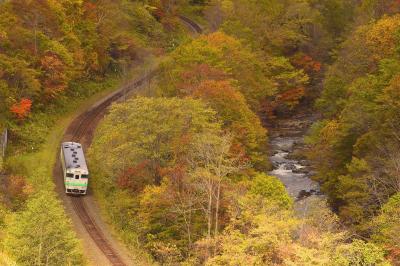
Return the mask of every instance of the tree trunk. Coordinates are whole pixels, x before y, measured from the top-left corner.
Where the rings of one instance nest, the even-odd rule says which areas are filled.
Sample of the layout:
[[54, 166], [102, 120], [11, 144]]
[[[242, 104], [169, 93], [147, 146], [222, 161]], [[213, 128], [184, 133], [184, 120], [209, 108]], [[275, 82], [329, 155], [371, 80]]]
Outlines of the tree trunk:
[[[218, 184], [217, 189], [215, 213], [215, 220], [214, 237], [216, 241], [218, 239], [219, 227], [219, 211], [220, 199], [220, 195], [221, 181], [219, 181]], [[214, 245], [214, 256], [216, 252], [216, 245]]]
[[210, 181], [208, 194], [209, 192], [208, 207], [207, 211], [208, 219], [208, 224], [207, 241], [207, 255], [209, 258], [209, 255], [211, 239], [212, 221], [212, 188], [211, 179]]

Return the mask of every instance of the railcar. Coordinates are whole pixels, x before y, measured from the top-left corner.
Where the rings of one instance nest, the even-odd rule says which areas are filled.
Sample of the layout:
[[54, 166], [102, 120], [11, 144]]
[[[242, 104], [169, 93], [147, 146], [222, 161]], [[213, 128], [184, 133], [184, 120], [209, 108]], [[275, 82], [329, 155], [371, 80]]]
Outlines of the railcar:
[[65, 142], [61, 144], [61, 149], [60, 158], [62, 167], [65, 190], [66, 194], [72, 194], [85, 195], [87, 192], [89, 176], [89, 173], [84, 154], [82, 146], [80, 143], [72, 142]]

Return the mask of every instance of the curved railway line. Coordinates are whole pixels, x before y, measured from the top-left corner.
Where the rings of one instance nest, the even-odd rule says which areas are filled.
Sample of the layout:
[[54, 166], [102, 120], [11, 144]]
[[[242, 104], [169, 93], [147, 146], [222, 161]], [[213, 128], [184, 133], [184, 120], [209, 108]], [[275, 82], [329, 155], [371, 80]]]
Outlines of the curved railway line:
[[[150, 79], [156, 75], [157, 71], [153, 70], [145, 76], [124, 86], [116, 92], [108, 96], [102, 101], [74, 119], [67, 129], [64, 136], [64, 140], [79, 142], [87, 149], [90, 145], [94, 131], [98, 124], [105, 114], [107, 109], [112, 103], [121, 99], [127, 94], [138, 88]], [[109, 242], [100, 228], [96, 223], [89, 213], [83, 197], [75, 196], [71, 196], [67, 198], [71, 203], [75, 212], [76, 213], [85, 229], [100, 250], [107, 258], [111, 264], [120, 266], [127, 265], [112, 246]], [[54, 169], [55, 176], [59, 179], [61, 178], [59, 170], [60, 166], [58, 161]], [[56, 182], [58, 186], [63, 185], [61, 182]], [[59, 189], [59, 191], [63, 191], [63, 189]]]
[[[110, 95], [100, 102], [81, 114], [71, 122], [64, 135], [63, 141], [72, 141], [81, 143], [86, 150], [90, 146], [93, 136], [94, 131], [101, 120], [104, 116], [108, 108], [112, 103], [124, 98], [129, 93], [135, 90], [155, 76], [158, 71], [154, 70], [139, 79], [129, 83]], [[101, 228], [97, 223], [90, 213], [83, 197], [75, 196], [64, 196], [65, 192], [63, 186], [62, 176], [60, 167], [59, 157], [57, 153], [57, 160], [53, 170], [56, 181], [57, 190], [63, 199], [65, 205], [71, 205], [75, 214], [76, 214], [87, 233], [101, 252], [107, 259], [110, 265], [123, 266], [128, 265], [117, 249], [112, 245]], [[201, 27], [189, 19], [183, 16], [178, 16], [184, 23], [189, 25], [191, 29], [197, 33], [202, 33]]]
[[201, 27], [196, 23], [190, 19], [184, 16], [180, 15], [178, 15], [179, 19], [190, 28], [196, 33], [199, 34], [201, 34], [203, 31], [202, 27]]

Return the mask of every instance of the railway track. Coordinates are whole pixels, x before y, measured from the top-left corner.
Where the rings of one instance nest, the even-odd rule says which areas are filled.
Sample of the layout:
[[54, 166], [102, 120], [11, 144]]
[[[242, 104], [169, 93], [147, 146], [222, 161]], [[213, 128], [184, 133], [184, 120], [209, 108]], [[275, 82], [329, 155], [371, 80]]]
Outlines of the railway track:
[[203, 29], [196, 23], [190, 19], [184, 16], [180, 15], [178, 15], [178, 18], [187, 25], [194, 31], [198, 34], [199, 34], [203, 33]]
[[[124, 86], [116, 92], [107, 97], [102, 101], [86, 111], [73, 120], [67, 129], [63, 139], [66, 141], [72, 141], [81, 143], [86, 150], [91, 144], [94, 132], [98, 124], [107, 112], [107, 108], [113, 103], [121, 99], [125, 98], [127, 94], [133, 91], [153, 78], [158, 72], [158, 70], [153, 70], [146, 75], [139, 79], [129, 83]], [[80, 221], [89, 235], [93, 240], [96, 245], [106, 257], [111, 265], [120, 266], [128, 265], [123, 260], [117, 251], [113, 247], [107, 239], [101, 229], [96, 223], [95, 219], [90, 214], [86, 205], [83, 197], [76, 196], [66, 197], [66, 200], [70, 200], [72, 206]], [[202, 29], [195, 23], [189, 19], [183, 16], [178, 16], [183, 22], [191, 27], [197, 33], [201, 33]], [[54, 169], [54, 175], [61, 180], [60, 167], [60, 163], [58, 159]], [[60, 193], [64, 193], [63, 182], [56, 182], [57, 186], [61, 186], [63, 188], [59, 188]]]
[[71, 199], [74, 209], [77, 213], [80, 219], [84, 225], [91, 238], [95, 241], [96, 244], [112, 265], [121, 266], [125, 266], [128, 264], [125, 264], [119, 255], [111, 246], [106, 239], [102, 232], [98, 227], [95, 222], [88, 213], [85, 205], [81, 198], [77, 197], [71, 197]]
[[[64, 138], [66, 140], [82, 143], [86, 150], [90, 146], [93, 136], [94, 131], [100, 121], [106, 112], [108, 107], [113, 103], [125, 97], [125, 95], [133, 91], [138, 88], [157, 74], [157, 70], [153, 70], [145, 76], [138, 80], [131, 82], [90, 109], [80, 115], [74, 119], [66, 131]], [[127, 265], [121, 258], [116, 250], [111, 245], [99, 227], [89, 213], [83, 197], [76, 196], [68, 197], [72, 204], [74, 210], [88, 233], [95, 243], [96, 245], [107, 258], [111, 265], [119, 266], [123, 266]], [[55, 167], [59, 167], [58, 163]], [[55, 169], [55, 173], [59, 170]]]

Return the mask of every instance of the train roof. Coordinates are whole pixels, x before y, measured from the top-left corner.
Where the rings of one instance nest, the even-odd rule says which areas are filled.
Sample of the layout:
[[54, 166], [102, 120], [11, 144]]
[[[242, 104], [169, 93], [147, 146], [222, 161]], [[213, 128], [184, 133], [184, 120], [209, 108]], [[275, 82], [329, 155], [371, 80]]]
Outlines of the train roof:
[[86, 162], [84, 155], [82, 146], [80, 143], [72, 142], [66, 142], [62, 143], [62, 150], [64, 155], [65, 163], [65, 167], [71, 169], [79, 169], [87, 172], [88, 174], [88, 170]]

